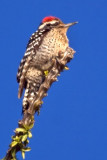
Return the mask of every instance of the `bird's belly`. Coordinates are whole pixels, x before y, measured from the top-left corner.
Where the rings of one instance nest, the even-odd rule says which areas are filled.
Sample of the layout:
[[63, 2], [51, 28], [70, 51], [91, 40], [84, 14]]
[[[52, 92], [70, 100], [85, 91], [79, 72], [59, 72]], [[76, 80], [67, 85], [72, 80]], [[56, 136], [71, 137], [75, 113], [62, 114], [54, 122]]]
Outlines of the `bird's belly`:
[[45, 39], [42, 43], [42, 44], [38, 49], [36, 53], [36, 54], [33, 59], [33, 64], [34, 62], [35, 67], [39, 68], [43, 70], [48, 70], [52, 65], [52, 59], [56, 57], [56, 55], [57, 57], [59, 52], [63, 52], [63, 54], [68, 46], [68, 41], [65, 42], [65, 41], [57, 39], [52, 38], [50, 39], [45, 40], [47, 39]]

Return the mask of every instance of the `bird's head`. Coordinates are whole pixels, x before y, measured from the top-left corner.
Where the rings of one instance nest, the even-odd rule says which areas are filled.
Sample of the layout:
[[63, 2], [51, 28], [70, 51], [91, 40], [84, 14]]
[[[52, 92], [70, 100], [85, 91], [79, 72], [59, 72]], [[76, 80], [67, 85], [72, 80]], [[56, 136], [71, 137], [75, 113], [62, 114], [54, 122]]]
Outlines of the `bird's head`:
[[73, 23], [64, 24], [59, 18], [51, 16], [47, 16], [49, 17], [45, 17], [42, 21], [39, 27], [39, 29], [46, 29], [50, 30], [52, 28], [63, 28], [64, 30], [64, 28], [68, 29], [70, 26], [74, 26], [72, 25], [79, 23], [77, 22], [71, 22]]

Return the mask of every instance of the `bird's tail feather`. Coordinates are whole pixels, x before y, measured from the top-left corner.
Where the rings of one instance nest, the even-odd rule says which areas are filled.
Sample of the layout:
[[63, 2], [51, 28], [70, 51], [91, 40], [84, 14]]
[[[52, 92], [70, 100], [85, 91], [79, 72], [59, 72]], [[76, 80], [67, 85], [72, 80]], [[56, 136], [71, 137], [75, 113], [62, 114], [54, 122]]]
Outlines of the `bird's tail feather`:
[[[30, 71], [29, 69], [26, 75], [26, 81], [27, 81], [26, 85], [25, 92], [23, 100], [23, 112], [30, 107], [28, 106], [31, 105], [33, 101], [36, 97], [36, 93], [39, 89], [40, 85], [42, 84], [44, 80], [44, 76], [43, 72], [32, 67], [31, 69], [30, 67]], [[29, 77], [31, 78], [28, 78]]]

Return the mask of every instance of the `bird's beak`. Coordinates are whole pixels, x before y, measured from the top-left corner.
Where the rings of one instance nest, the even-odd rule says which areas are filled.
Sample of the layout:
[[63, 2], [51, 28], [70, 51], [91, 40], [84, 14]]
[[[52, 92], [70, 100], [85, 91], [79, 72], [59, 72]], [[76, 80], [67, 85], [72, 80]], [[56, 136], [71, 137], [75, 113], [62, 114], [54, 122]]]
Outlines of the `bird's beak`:
[[73, 23], [64, 24], [63, 27], [65, 28], [69, 28], [69, 27], [74, 25], [78, 23], [79, 22], [71, 22]]

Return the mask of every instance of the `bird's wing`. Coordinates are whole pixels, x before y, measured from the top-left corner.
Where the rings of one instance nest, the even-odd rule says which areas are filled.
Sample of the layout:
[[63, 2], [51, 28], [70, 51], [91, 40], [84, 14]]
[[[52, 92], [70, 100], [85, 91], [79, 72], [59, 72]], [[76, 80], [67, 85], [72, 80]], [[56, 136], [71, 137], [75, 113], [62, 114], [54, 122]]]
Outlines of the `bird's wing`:
[[36, 52], [40, 44], [38, 40], [39, 35], [38, 32], [36, 32], [31, 35], [33, 36], [31, 36], [26, 48], [26, 51], [23, 58], [20, 63], [17, 74], [17, 81], [19, 84], [18, 98], [20, 98], [22, 94], [23, 90], [23, 89], [25, 86], [25, 76], [30, 64], [31, 59], [32, 61], [32, 57], [35, 53], [36, 55]]
[[27, 45], [25, 54], [22, 60], [21, 61], [20, 65], [18, 69], [17, 76], [17, 81], [19, 84], [18, 98], [20, 98], [22, 94], [23, 90], [24, 87], [25, 89], [25, 76], [30, 64], [30, 62], [38, 49], [42, 41], [44, 36], [46, 35], [49, 30], [49, 29], [47, 30], [38, 30], [31, 35], [33, 36], [31, 36], [29, 41]]

